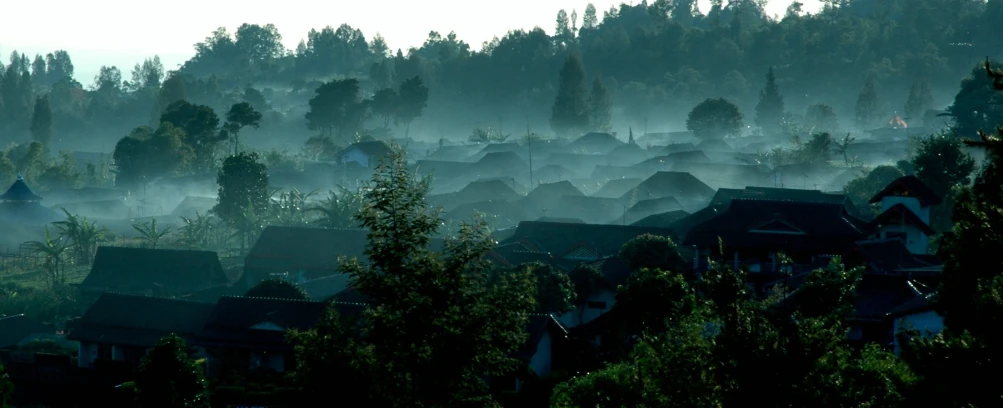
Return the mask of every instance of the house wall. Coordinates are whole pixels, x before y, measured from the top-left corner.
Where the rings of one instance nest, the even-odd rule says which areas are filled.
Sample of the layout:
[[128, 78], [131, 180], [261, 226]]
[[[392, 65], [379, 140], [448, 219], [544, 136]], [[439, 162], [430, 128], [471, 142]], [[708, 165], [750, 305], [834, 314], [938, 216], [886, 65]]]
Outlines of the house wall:
[[549, 332], [544, 334], [537, 346], [536, 352], [532, 357], [529, 363], [530, 366], [538, 376], [544, 376], [549, 375], [552, 369], [552, 338]]
[[[614, 305], [616, 292], [608, 289], [602, 289], [597, 293], [592, 295], [584, 305], [560, 316], [556, 319], [566, 328], [568, 328], [587, 323], [597, 318], [611, 309]], [[604, 302], [606, 307], [602, 309], [590, 306], [588, 302]]]
[[906, 208], [910, 210], [922, 220], [929, 225], [930, 221], [930, 207], [922, 207], [918, 199], [914, 197], [906, 196], [887, 196], [882, 198], [881, 204], [881, 210], [882, 212], [886, 211], [896, 204], [903, 204]]
[[[943, 318], [933, 311], [926, 311], [908, 315], [895, 319], [893, 325], [894, 333], [898, 333], [900, 330], [908, 328], [919, 330], [920, 335], [926, 336], [928, 331], [930, 335], [936, 334], [943, 330], [944, 326], [943, 322]], [[897, 337], [894, 345], [896, 354], [900, 353], [900, 347]]]
[[342, 164], [346, 164], [350, 162], [356, 162], [364, 167], [369, 168], [369, 156], [357, 148], [355, 147], [351, 147], [340, 156], [339, 161]]
[[98, 345], [93, 343], [80, 342], [78, 348], [78, 367], [83, 368], [88, 368], [93, 367], [93, 364], [97, 357], [98, 353]]
[[880, 239], [886, 239], [891, 238], [888, 233], [902, 233], [906, 235], [905, 247], [913, 254], [927, 254], [929, 243], [929, 237], [917, 226], [909, 224], [893, 224], [881, 226]]

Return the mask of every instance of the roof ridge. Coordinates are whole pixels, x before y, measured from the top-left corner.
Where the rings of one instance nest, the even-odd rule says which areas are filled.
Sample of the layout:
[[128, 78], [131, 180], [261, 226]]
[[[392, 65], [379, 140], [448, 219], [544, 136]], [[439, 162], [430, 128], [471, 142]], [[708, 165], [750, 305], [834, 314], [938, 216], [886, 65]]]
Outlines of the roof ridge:
[[229, 295], [220, 296], [222, 300], [224, 298], [245, 299], [250, 299], [273, 300], [277, 300], [293, 302], [308, 303], [323, 303], [325, 302], [308, 299], [294, 299], [274, 297], [248, 296]]

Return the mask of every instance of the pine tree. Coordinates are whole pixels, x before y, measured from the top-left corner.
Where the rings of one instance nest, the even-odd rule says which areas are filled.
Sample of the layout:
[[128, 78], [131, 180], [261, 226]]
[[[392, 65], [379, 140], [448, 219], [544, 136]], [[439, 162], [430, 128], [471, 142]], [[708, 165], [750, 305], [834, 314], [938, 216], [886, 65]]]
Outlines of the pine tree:
[[862, 90], [857, 99], [855, 109], [855, 115], [857, 126], [863, 129], [873, 126], [881, 114], [880, 109], [880, 102], [877, 91], [877, 83], [876, 79], [873, 75], [869, 75]]
[[590, 3], [586, 6], [585, 10], [582, 23], [582, 29], [593, 29], [598, 26], [598, 22], [597, 11], [594, 4]]
[[773, 133], [779, 130], [784, 113], [784, 102], [777, 83], [772, 65], [768, 71], [766, 78], [766, 84], [759, 94], [759, 101], [755, 109], [756, 113], [755, 124], [768, 133]]
[[590, 130], [600, 132], [607, 132], [611, 131], [612, 101], [607, 89], [598, 75], [593, 82], [591, 93], [589, 97], [589, 122]]
[[560, 136], [567, 137], [581, 132], [589, 126], [590, 118], [589, 93], [586, 84], [586, 77], [584, 67], [580, 58], [576, 53], [570, 53], [566, 59], [559, 73], [559, 86], [553, 107], [550, 121], [552, 129]]
[[932, 109], [934, 105], [932, 90], [928, 81], [923, 80], [913, 81], [913, 83], [910, 88], [909, 94], [906, 102], [904, 112], [907, 118], [917, 121], [921, 119], [926, 111]]
[[50, 106], [49, 101], [47, 96], [40, 96], [36, 98], [30, 128], [33, 139], [47, 146], [50, 143], [52, 135], [52, 112]]

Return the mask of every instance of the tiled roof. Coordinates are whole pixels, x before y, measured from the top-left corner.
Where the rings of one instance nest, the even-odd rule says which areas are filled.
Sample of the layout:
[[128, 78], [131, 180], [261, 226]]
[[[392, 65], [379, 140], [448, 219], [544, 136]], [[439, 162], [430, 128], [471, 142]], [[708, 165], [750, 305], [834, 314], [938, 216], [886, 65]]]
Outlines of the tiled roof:
[[[705, 247], [717, 247], [719, 236], [728, 246], [782, 249], [808, 249], [841, 253], [862, 237], [864, 225], [862, 221], [849, 214], [842, 204], [820, 203], [788, 202], [767, 200], [733, 199], [729, 207], [721, 213], [706, 221], [695, 226], [687, 233], [684, 244]], [[783, 227], [790, 233], [770, 233], [756, 232], [752, 230], [771, 230]]]
[[932, 191], [926, 184], [921, 181], [914, 175], [908, 175], [897, 179], [891, 183], [871, 198], [870, 203], [876, 203], [881, 201], [885, 196], [910, 196], [918, 198], [924, 206], [942, 204], [942, 198]]
[[80, 321], [79, 326], [68, 335], [67, 339], [75, 341], [99, 343], [109, 343], [142, 347], [152, 347], [163, 337], [172, 333], [188, 337], [199, 332], [214, 307], [212, 303], [163, 298], [112, 293], [104, 293], [87, 311]]
[[230, 284], [215, 252], [182, 250], [115, 247], [102, 246], [98, 248], [91, 270], [80, 286], [94, 288], [104, 288], [111, 291], [166, 290], [170, 291], [191, 292], [211, 287]]
[[26, 184], [22, 176], [18, 175], [15, 181], [3, 195], [0, 195], [0, 200], [4, 201], [25, 202], [33, 202], [42, 200], [42, 197], [35, 195]]

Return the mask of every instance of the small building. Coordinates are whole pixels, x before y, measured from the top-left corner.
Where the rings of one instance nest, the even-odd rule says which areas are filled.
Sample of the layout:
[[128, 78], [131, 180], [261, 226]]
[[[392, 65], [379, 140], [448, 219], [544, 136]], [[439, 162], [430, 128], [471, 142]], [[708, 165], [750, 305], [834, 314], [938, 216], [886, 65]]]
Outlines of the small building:
[[103, 246], [98, 248], [90, 273], [79, 286], [82, 296], [91, 297], [106, 292], [113, 292], [152, 296], [182, 296], [210, 288], [229, 285], [230, 281], [221, 265], [217, 253], [205, 251], [115, 247]]
[[[293, 346], [287, 342], [287, 331], [292, 330], [309, 330], [324, 316], [328, 306], [328, 302], [283, 299], [242, 297], [224, 297], [219, 300], [206, 320], [202, 330], [196, 335], [196, 344], [205, 349], [208, 357], [208, 372], [212, 375], [221, 374], [216, 370], [222, 361], [226, 359], [246, 362], [249, 369], [268, 369], [283, 373], [290, 367], [293, 360]], [[348, 318], [357, 316], [364, 310], [365, 305], [334, 304], [340, 316]]]
[[[170, 334], [176, 334], [190, 342], [203, 326], [215, 306], [210, 303], [156, 297], [111, 293], [104, 293], [86, 312], [75, 329], [68, 334], [67, 339], [79, 342], [78, 366], [82, 368], [93, 368], [95, 363], [102, 360], [137, 364], [148, 349], [158, 344], [161, 339]], [[200, 350], [195, 350], [196, 356], [204, 353]]]
[[390, 147], [386, 142], [380, 141], [367, 141], [352, 144], [337, 154], [335, 158], [338, 164], [357, 163], [363, 167], [372, 169], [376, 167], [382, 158], [387, 156], [390, 151]]
[[15, 181], [3, 195], [0, 195], [0, 219], [27, 224], [46, 224], [61, 219], [58, 213], [41, 205], [42, 197], [35, 194], [27, 185], [22, 175], [19, 174]]
[[924, 254], [928, 253], [929, 237], [936, 233], [929, 225], [931, 207], [940, 204], [943, 200], [920, 180], [913, 175], [908, 175], [895, 180], [872, 198], [869, 203], [881, 203], [881, 212], [871, 223], [873, 234], [879, 239], [897, 238], [903, 240], [910, 251], [915, 254]]

